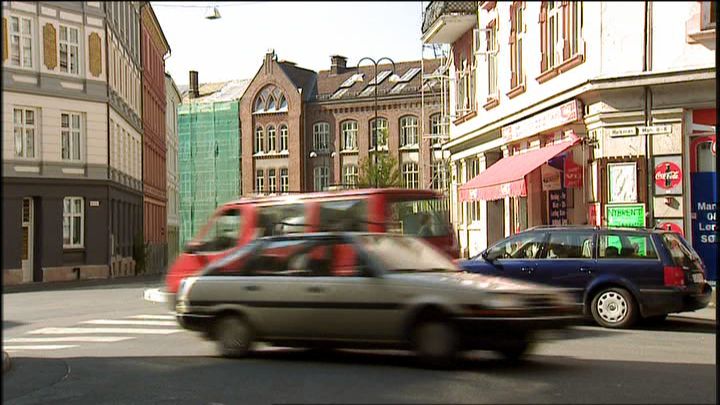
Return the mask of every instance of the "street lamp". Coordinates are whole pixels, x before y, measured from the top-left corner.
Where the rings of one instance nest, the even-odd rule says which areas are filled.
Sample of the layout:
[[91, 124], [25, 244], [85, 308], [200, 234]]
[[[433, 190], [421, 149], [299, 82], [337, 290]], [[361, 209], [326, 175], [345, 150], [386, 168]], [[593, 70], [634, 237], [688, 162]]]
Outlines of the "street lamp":
[[[374, 67], [374, 113], [375, 135], [375, 152], [373, 155], [375, 170], [377, 170], [377, 152], [379, 151], [378, 120], [378, 91], [379, 83], [377, 79], [378, 77], [378, 66], [381, 61], [386, 60], [390, 62], [393, 66], [391, 76], [388, 80], [392, 82], [397, 81], [398, 77], [395, 73], [396, 70], [394, 61], [387, 57], [383, 57], [377, 60], [377, 61], [369, 57], [364, 57], [359, 60], [355, 70], [359, 73], [360, 64], [366, 60], [370, 61]], [[378, 176], [375, 174], [375, 188], [378, 188]], [[368, 147], [370, 150], [370, 132], [368, 135]], [[363, 80], [361, 75], [359, 81]]]

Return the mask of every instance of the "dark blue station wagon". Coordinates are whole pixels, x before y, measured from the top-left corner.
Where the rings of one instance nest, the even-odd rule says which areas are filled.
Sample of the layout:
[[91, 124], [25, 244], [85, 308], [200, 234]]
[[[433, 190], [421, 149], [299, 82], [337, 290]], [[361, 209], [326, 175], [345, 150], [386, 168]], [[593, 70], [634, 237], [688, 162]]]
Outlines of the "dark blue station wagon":
[[705, 280], [705, 267], [698, 255], [684, 238], [677, 233], [661, 230], [584, 227], [537, 227], [511, 236], [493, 245], [476, 257], [458, 263], [462, 268], [470, 272], [500, 276], [546, 284], [565, 289], [575, 297], [579, 310], [602, 326], [610, 328], [628, 328], [640, 318], [662, 320], [670, 313], [693, 311], [707, 306], [711, 296], [711, 287]]

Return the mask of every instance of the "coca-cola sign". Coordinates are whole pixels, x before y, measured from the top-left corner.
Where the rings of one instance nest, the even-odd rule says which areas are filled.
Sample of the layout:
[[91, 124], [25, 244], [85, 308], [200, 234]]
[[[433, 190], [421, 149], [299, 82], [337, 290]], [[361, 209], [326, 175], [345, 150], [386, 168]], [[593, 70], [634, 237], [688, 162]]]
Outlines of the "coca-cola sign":
[[682, 194], [682, 187], [683, 173], [681, 167], [681, 160], [680, 156], [674, 156], [670, 157], [655, 158], [654, 180], [656, 187], [656, 194], [660, 195], [671, 194]]

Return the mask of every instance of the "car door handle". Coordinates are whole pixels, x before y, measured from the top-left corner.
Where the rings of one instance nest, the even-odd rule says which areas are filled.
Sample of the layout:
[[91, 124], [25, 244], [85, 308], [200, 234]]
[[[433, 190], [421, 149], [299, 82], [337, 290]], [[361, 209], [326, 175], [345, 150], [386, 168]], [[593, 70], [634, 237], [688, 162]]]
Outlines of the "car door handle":
[[244, 289], [248, 291], [257, 291], [261, 289], [259, 286], [253, 285], [249, 285], [244, 287]]
[[311, 293], [320, 293], [325, 292], [325, 288], [324, 288], [317, 286], [307, 287], [307, 291]]
[[532, 274], [535, 269], [534, 267], [523, 267], [522, 266], [521, 271], [528, 274]]

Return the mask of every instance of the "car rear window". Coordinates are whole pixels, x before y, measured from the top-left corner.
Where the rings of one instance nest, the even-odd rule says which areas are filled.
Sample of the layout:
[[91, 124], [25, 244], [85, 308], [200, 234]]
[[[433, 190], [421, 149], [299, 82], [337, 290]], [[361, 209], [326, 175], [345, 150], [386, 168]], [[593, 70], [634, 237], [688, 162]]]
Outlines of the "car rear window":
[[657, 254], [649, 235], [638, 235], [614, 233], [600, 235], [599, 252], [599, 257], [608, 259], [615, 258], [644, 259], [658, 259]]
[[674, 265], [684, 267], [695, 268], [702, 269], [701, 261], [697, 254], [688, 247], [683, 242], [680, 236], [674, 233], [663, 233], [662, 237], [663, 243], [669, 252], [671, 256]]

